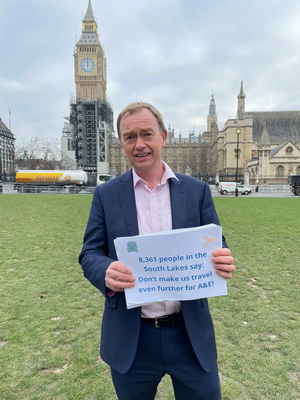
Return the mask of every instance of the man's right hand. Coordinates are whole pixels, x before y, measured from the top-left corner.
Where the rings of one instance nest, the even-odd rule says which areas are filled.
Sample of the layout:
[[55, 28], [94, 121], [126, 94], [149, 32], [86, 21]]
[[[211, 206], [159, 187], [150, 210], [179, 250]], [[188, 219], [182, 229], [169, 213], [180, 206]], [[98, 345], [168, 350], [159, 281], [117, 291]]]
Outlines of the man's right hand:
[[132, 288], [135, 284], [135, 278], [132, 274], [132, 271], [127, 267], [122, 264], [118, 261], [113, 261], [109, 266], [106, 272], [105, 281], [106, 287], [116, 292], [124, 291], [125, 288]]

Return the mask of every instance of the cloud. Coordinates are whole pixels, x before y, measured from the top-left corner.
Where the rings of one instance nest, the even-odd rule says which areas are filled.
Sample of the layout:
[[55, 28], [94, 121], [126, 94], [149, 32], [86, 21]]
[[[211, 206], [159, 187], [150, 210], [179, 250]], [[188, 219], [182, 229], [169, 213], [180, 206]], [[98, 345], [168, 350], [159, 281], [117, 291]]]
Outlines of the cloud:
[[[92, 0], [92, 5], [98, 24], [99, 37], [104, 48], [108, 64], [108, 97], [113, 105], [115, 119], [123, 108], [130, 102], [142, 98], [154, 103], [161, 111], [167, 124], [174, 126], [176, 135], [181, 131], [186, 136], [194, 126], [197, 132], [205, 130], [207, 114], [212, 91], [215, 95], [219, 124], [221, 129], [227, 118], [236, 114], [237, 100], [241, 80], [243, 80], [246, 94], [246, 109], [254, 111], [300, 109], [298, 72], [299, 68], [300, 6], [297, 0], [247, 0], [243, 1], [217, 0], [210, 2], [191, 0], [130, 0], [103, 2]], [[64, 116], [68, 115], [70, 96], [75, 93], [73, 54], [76, 35], [78, 40], [81, 34], [82, 18], [87, 8], [88, 0], [27, 0], [12, 0], [0, 4], [0, 43], [2, 53], [5, 57], [0, 70], [0, 116], [7, 125], [8, 107], [12, 112], [12, 129], [17, 138], [30, 137], [37, 133], [47, 136], [60, 137]]]
[[5, 91], [18, 93], [19, 92], [24, 92], [25, 90], [25, 86], [21, 83], [15, 81], [11, 81], [0, 77], [0, 91]]

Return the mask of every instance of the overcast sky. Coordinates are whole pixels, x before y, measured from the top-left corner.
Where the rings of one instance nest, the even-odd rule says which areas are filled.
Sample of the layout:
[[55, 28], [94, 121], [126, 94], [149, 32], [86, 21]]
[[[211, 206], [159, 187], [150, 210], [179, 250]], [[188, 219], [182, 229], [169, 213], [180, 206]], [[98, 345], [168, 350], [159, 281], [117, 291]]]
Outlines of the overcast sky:
[[[300, 0], [105, 0], [92, 0], [92, 6], [98, 25], [98, 32], [107, 60], [108, 88], [107, 93], [113, 107], [115, 120], [122, 109], [130, 102], [143, 99], [153, 104], [161, 111], [166, 125], [174, 126], [176, 137], [180, 131], [184, 137], [194, 129], [196, 134], [205, 132], [207, 115], [212, 92], [216, 100], [219, 128], [222, 129], [227, 119], [236, 115], [238, 93], [243, 79], [247, 111], [300, 110]], [[81, 34], [82, 22], [89, 0], [0, 0], [0, 117], [9, 128], [9, 108], [11, 112], [11, 128], [19, 144], [38, 133], [44, 136], [60, 138], [65, 116], [69, 115], [69, 99], [75, 93], [73, 53], [75, 44]]]

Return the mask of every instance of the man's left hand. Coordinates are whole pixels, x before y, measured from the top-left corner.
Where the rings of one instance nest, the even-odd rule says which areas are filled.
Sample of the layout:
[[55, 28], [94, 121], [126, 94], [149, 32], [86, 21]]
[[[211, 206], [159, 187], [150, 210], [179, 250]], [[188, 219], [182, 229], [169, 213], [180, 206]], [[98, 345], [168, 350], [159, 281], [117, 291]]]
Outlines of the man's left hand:
[[231, 253], [230, 249], [226, 248], [221, 248], [223, 249], [218, 249], [213, 251], [213, 255], [212, 259], [211, 259], [214, 264], [214, 266], [218, 275], [226, 279], [230, 279], [232, 276], [231, 272], [235, 271], [235, 266], [233, 265], [234, 259], [231, 255]]

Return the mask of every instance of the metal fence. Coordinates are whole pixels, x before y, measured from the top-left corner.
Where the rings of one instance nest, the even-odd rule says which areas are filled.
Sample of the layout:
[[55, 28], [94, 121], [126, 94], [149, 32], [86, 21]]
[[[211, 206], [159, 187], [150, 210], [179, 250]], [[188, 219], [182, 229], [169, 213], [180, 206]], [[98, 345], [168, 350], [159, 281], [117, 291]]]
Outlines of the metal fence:
[[[290, 186], [287, 184], [280, 184], [276, 185], [272, 184], [273, 185], [258, 185], [258, 192], [261, 193], [289, 193], [290, 191]], [[218, 191], [218, 187], [217, 189], [216, 185], [210, 185], [210, 188], [212, 193], [217, 193]], [[245, 185], [251, 188], [252, 192], [252, 193], [256, 192], [257, 185]]]
[[70, 187], [48, 186], [35, 186], [33, 185], [29, 187], [31, 188], [20, 186], [19, 189], [14, 188], [14, 185], [9, 183], [2, 183], [2, 187], [0, 187], [0, 194], [45, 194], [43, 195], [52, 194], [92, 194], [94, 190], [94, 187], [83, 187], [85, 188], [77, 187]]
[[[287, 184], [274, 184], [270, 185], [258, 185], [258, 192], [265, 193], [279, 193], [290, 192], [290, 186]], [[254, 192], [256, 186], [252, 185], [250, 186]]]
[[[47, 186], [43, 187], [39, 186], [31, 186], [29, 191], [22, 187], [18, 190], [14, 189], [14, 185], [9, 183], [2, 183], [2, 188], [0, 185], [0, 194], [93, 194], [94, 187], [86, 187], [82, 188], [78, 187], [69, 187]], [[258, 192], [263, 193], [290, 193], [290, 186], [287, 184], [283, 184], [281, 185], [258, 185]], [[218, 189], [216, 185], [210, 185], [211, 192], [215, 194], [218, 193]], [[255, 185], [250, 185], [253, 193], [257, 190]]]

